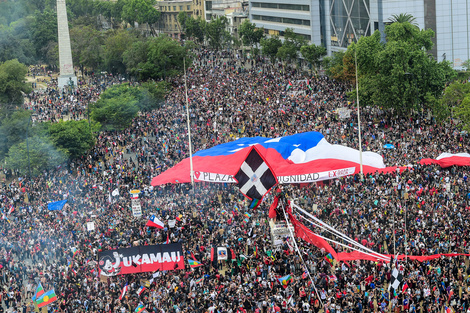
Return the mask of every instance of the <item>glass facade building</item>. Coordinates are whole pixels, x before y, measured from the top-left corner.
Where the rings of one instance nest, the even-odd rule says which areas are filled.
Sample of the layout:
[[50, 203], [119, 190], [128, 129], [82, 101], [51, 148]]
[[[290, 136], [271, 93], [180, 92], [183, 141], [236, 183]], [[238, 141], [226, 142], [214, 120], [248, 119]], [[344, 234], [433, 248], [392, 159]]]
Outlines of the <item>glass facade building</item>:
[[355, 42], [363, 36], [370, 36], [375, 30], [384, 30], [384, 25], [388, 23], [393, 15], [404, 13], [411, 14], [421, 29], [433, 29], [436, 35], [434, 39], [435, 44], [431, 52], [438, 61], [447, 60], [452, 62], [455, 68], [461, 68], [462, 62], [470, 59], [470, 0], [289, 0], [252, 0], [250, 4], [249, 14], [251, 22], [255, 23], [258, 27], [264, 27], [266, 34], [271, 35], [282, 35], [286, 28], [293, 28], [294, 32], [302, 35], [314, 44], [325, 46], [329, 55], [336, 51], [345, 50], [350, 43]]
[[330, 42], [331, 46], [346, 48], [351, 43], [361, 37], [370, 35], [371, 31], [370, 18], [370, 7], [369, 0], [330, 0], [330, 10], [329, 14], [331, 31]]

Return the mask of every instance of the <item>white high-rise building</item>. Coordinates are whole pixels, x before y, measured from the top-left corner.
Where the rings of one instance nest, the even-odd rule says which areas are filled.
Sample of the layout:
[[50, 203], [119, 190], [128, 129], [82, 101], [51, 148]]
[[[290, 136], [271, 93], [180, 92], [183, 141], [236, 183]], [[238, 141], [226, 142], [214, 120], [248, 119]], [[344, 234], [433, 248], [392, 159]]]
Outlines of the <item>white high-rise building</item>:
[[249, 8], [250, 21], [254, 23], [259, 27], [264, 27], [267, 34], [282, 36], [285, 28], [293, 28], [295, 33], [303, 35], [311, 42], [326, 47], [329, 55], [335, 51], [346, 49], [351, 42], [356, 42], [360, 37], [370, 35], [376, 30], [382, 30], [394, 14], [406, 13], [412, 15], [421, 29], [433, 29], [436, 35], [434, 48], [431, 52], [438, 61], [447, 60], [452, 62], [455, 68], [460, 68], [463, 61], [470, 60], [470, 0], [288, 0], [251, 0]]

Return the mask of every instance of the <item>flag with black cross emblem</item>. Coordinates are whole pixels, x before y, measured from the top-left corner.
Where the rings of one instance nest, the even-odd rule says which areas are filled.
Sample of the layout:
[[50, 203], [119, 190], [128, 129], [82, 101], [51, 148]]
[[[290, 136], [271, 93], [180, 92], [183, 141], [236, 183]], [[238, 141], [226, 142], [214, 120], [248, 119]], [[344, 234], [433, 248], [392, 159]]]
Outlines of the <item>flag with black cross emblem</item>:
[[250, 207], [254, 208], [258, 206], [265, 194], [268, 193], [271, 188], [278, 184], [277, 177], [268, 164], [259, 153], [255, 146], [253, 146], [241, 166], [239, 170], [234, 177], [238, 183], [237, 186], [244, 195], [252, 200], [252, 204]]
[[398, 270], [397, 268], [394, 268], [392, 272], [391, 279], [390, 288], [393, 288], [394, 290], [398, 290], [400, 285], [401, 284], [403, 280], [403, 276], [402, 275]]

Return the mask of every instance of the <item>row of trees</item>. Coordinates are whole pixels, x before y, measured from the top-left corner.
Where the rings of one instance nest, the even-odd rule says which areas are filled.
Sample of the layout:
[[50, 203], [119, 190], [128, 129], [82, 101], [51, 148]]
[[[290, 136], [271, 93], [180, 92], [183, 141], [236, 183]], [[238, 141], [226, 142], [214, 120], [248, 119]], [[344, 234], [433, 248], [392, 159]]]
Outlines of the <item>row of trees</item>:
[[31, 111], [1, 107], [0, 112], [0, 161], [5, 164], [6, 168], [13, 170], [19, 170], [21, 174], [38, 175], [45, 170], [56, 167], [68, 160], [81, 157], [89, 151], [96, 143], [95, 133], [101, 130], [112, 131], [126, 129], [139, 112], [147, 112], [157, 108], [163, 100], [168, 89], [167, 82], [147, 82], [138, 87], [129, 86], [128, 84], [116, 85], [106, 90], [97, 102], [90, 107], [90, 113], [91, 121], [83, 120], [77, 121], [71, 120], [54, 123], [47, 122], [43, 123], [32, 123]]
[[[59, 165], [68, 159], [72, 159], [80, 157], [89, 151], [95, 144], [95, 133], [101, 130], [112, 131], [121, 130], [129, 126], [139, 112], [148, 112], [157, 108], [163, 102], [170, 87], [166, 81], [156, 82], [152, 80], [142, 83], [138, 86], [132, 86], [128, 84], [114, 85], [102, 93], [98, 101], [90, 105], [89, 121], [85, 120], [77, 121], [71, 120], [54, 123], [35, 123], [32, 117], [32, 111], [22, 109], [23, 99], [23, 93], [31, 92], [30, 86], [26, 82], [27, 67], [16, 60], [11, 60], [0, 64], [0, 162], [10, 169], [14, 170], [19, 169], [23, 175], [29, 172], [33, 175], [38, 175], [43, 171]], [[166, 36], [162, 39], [163, 40], [167, 40]]]
[[250, 48], [252, 53], [256, 54], [260, 53], [258, 46], [262, 47], [261, 53], [271, 58], [272, 60], [277, 59], [287, 62], [297, 59], [300, 55], [317, 69], [319, 68], [321, 58], [326, 55], [326, 49], [322, 46], [318, 46], [314, 44], [308, 45], [307, 39], [301, 35], [294, 33], [293, 29], [287, 28], [283, 34], [283, 41], [277, 36], [265, 37], [264, 29], [255, 27], [255, 24], [245, 20], [240, 26], [238, 30], [239, 39], [235, 38], [227, 31], [228, 21], [226, 17], [218, 17], [208, 22], [200, 18], [195, 18], [182, 12], [178, 16], [178, 21], [181, 26], [181, 30], [185, 37], [194, 40], [195, 43], [200, 43], [207, 42], [211, 48], [218, 49], [232, 45], [236, 48], [240, 48], [242, 44], [246, 47]]
[[[416, 26], [408, 22], [395, 22], [385, 27], [386, 42], [381, 42], [381, 36], [379, 30], [367, 37], [360, 38], [358, 42], [349, 46], [346, 52], [339, 52], [323, 61], [327, 75], [335, 79], [348, 81], [356, 85], [356, 58], [357, 64], [359, 95], [361, 104], [395, 109], [401, 113], [409, 114], [412, 110], [419, 111], [423, 108], [428, 108], [434, 110], [436, 117], [444, 114], [447, 109], [439, 102], [446, 83], [454, 79], [456, 74], [449, 62], [437, 62], [430, 54], [434, 32], [430, 30], [421, 30]], [[354, 87], [349, 95], [352, 100], [356, 99], [356, 91]]]
[[78, 121], [61, 121], [57, 123], [33, 123], [31, 119], [31, 111], [23, 110], [9, 110], [2, 108], [0, 114], [0, 159], [5, 165], [5, 167], [14, 170], [19, 169], [21, 174], [39, 175], [42, 171], [53, 168], [63, 163], [69, 158], [73, 158], [81, 156], [95, 144], [95, 138], [93, 134], [93, 127], [100, 126], [96, 124], [90, 126], [86, 120]]
[[[57, 66], [58, 57], [56, 4], [56, 0], [7, 0], [0, 2], [0, 63], [15, 58], [22, 63], [27, 64], [44, 63]], [[160, 13], [154, 6], [156, 0], [129, 0], [107, 1], [79, 0], [67, 0], [67, 7], [69, 24], [72, 28], [76, 27], [83, 28], [83, 31], [93, 30], [93, 36], [102, 31], [106, 26], [112, 29], [121, 29], [124, 24], [133, 27], [136, 23], [149, 25], [150, 33], [157, 34], [153, 25], [157, 25], [160, 18]], [[98, 37], [91, 42], [99, 41]]]
[[[372, 36], [362, 38], [355, 44], [351, 44], [345, 52], [338, 52], [329, 57], [322, 58], [327, 54], [323, 46], [308, 45], [303, 37], [294, 33], [292, 29], [285, 29], [283, 42], [278, 36], [265, 37], [263, 29], [257, 29], [255, 25], [246, 21], [240, 26], [239, 34], [245, 46], [253, 47], [259, 44], [262, 48], [262, 53], [270, 57], [273, 61], [277, 59], [288, 62], [297, 59], [300, 55], [317, 69], [322, 65], [328, 76], [338, 80], [349, 81], [353, 87], [356, 83], [356, 61], [359, 80], [359, 96], [363, 106], [376, 106], [393, 109], [402, 114], [407, 114], [429, 108], [437, 119], [444, 120], [450, 116], [458, 118], [463, 129], [470, 131], [470, 83], [457, 81], [452, 83], [446, 88], [446, 84], [457, 78], [457, 72], [453, 70], [450, 62], [437, 62], [430, 54], [434, 32], [430, 30], [420, 30], [412, 16], [407, 14], [400, 14], [392, 17], [391, 22], [385, 29], [386, 41], [382, 43], [380, 32], [376, 31]], [[349, 98], [354, 101], [356, 97], [356, 91], [354, 87], [349, 94]]]
[[165, 35], [160, 35], [156, 37], [148, 37], [140, 36], [139, 33], [133, 30], [112, 30], [105, 32], [100, 32], [88, 26], [78, 26], [71, 29], [71, 33], [72, 55], [74, 60], [74, 64], [82, 69], [87, 68], [91, 70], [98, 70], [105, 71], [116, 74], [130, 74], [142, 80], [154, 79], [157, 80], [180, 73], [183, 69], [184, 64], [183, 59], [185, 58], [186, 66], [191, 65], [191, 58], [189, 52], [192, 46], [191, 42], [187, 42], [184, 46], [178, 42]]
[[[138, 75], [144, 79], [162, 77], [166, 75], [166, 70], [172, 75], [172, 62], [167, 58], [161, 58], [150, 50], [154, 50], [160, 43], [164, 43], [167, 54], [180, 57], [180, 52], [173, 43], [168, 54], [170, 40], [153, 41], [140, 30], [123, 27], [123, 25], [147, 24], [152, 35], [156, 36], [156, 30], [152, 27], [159, 24], [160, 12], [154, 8], [155, 0], [122, 0], [114, 1], [68, 0], [67, 4], [74, 64], [84, 68], [122, 74], [127, 73]], [[57, 20], [54, 0], [39, 0], [33, 1], [19, 0], [19, 4], [11, 0], [0, 2], [0, 62], [16, 58], [22, 63], [27, 64], [45, 63], [52, 65], [58, 65]], [[258, 29], [247, 20], [239, 28], [239, 41], [228, 32], [228, 21], [226, 17], [218, 17], [208, 22], [200, 18], [196, 18], [182, 12], [177, 16], [183, 37], [197, 44], [207, 44], [214, 49], [225, 47], [240, 47], [242, 43], [247, 47], [262, 46], [262, 53], [270, 57], [288, 61], [295, 59], [300, 52], [304, 58], [318, 67], [319, 58], [327, 53], [323, 47], [313, 45], [307, 46], [307, 40], [290, 29], [285, 30], [283, 43], [278, 36], [265, 38], [263, 29]], [[147, 61], [152, 61], [152, 55], [160, 61], [155, 72], [146, 65]], [[112, 29], [104, 30], [105, 24]], [[253, 53], [259, 53], [259, 49], [254, 49]], [[132, 61], [137, 56], [139, 61]], [[303, 46], [309, 47], [300, 51]]]

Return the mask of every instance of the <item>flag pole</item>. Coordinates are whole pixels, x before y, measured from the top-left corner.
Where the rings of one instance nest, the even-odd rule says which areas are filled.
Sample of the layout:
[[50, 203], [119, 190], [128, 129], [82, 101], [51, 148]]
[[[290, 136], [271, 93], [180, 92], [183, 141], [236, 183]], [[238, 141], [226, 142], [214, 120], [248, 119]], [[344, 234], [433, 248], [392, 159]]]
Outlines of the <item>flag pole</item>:
[[404, 260], [406, 263], [407, 259], [407, 235], [406, 220], [407, 206], [405, 202], [404, 217], [404, 242], [405, 254], [405, 258]]
[[189, 147], [190, 167], [190, 174], [191, 184], [194, 189], [194, 180], [193, 173], [194, 175], [193, 167], [192, 152], [191, 133], [190, 126], [189, 105], [187, 87], [186, 71], [185, 64], [185, 59], [186, 55], [183, 56], [184, 73], [185, 93], [186, 105], [187, 125], [189, 143]]
[[358, 127], [359, 137], [359, 142], [360, 162], [360, 169], [361, 179], [363, 179], [363, 169], [362, 150], [362, 142], [361, 127], [360, 114], [359, 97], [358, 80], [357, 61], [357, 57], [356, 48], [355, 51], [355, 70], [356, 82], [357, 110]]
[[394, 204], [393, 206], [393, 225], [392, 229], [393, 233], [393, 237], [394, 249], [393, 248], [394, 254], [394, 258], [397, 259], [396, 248], [396, 243], [395, 226], [395, 218], [396, 210]]

